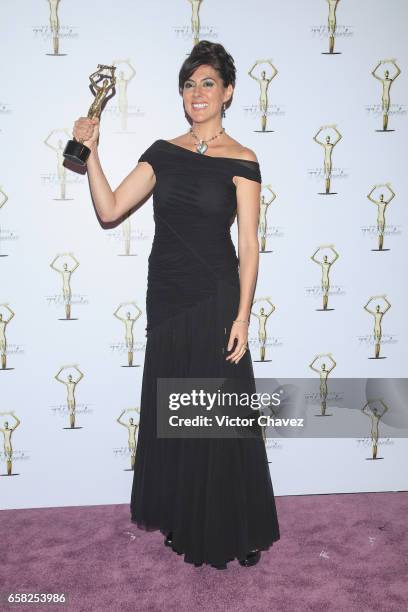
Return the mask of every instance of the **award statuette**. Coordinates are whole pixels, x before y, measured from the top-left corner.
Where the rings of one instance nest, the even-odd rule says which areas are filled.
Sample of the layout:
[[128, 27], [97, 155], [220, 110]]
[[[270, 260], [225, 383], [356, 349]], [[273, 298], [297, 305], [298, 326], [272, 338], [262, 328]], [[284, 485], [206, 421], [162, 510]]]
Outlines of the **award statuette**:
[[[89, 76], [91, 82], [90, 89], [95, 97], [94, 101], [90, 107], [87, 116], [89, 118], [100, 117], [102, 111], [109, 99], [115, 95], [115, 87], [116, 79], [114, 75], [115, 66], [109, 66], [98, 64], [98, 70]], [[74, 139], [68, 141], [63, 153], [63, 157], [81, 166], [85, 166], [91, 151], [81, 140]], [[111, 74], [105, 74], [106, 69]], [[111, 96], [107, 94], [112, 90]]]

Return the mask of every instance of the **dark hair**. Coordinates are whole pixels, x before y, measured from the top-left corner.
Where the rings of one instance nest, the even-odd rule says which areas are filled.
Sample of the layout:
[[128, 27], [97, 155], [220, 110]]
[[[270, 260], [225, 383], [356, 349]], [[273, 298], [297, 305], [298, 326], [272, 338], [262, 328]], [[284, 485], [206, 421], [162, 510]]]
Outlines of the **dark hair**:
[[[236, 71], [234, 61], [232, 57], [226, 50], [223, 45], [206, 40], [200, 40], [193, 48], [190, 54], [183, 63], [179, 73], [179, 93], [182, 95], [184, 84], [200, 65], [211, 65], [219, 74], [223, 82], [225, 88], [230, 84], [235, 88], [236, 76]], [[225, 104], [227, 108], [231, 105], [232, 96]]]

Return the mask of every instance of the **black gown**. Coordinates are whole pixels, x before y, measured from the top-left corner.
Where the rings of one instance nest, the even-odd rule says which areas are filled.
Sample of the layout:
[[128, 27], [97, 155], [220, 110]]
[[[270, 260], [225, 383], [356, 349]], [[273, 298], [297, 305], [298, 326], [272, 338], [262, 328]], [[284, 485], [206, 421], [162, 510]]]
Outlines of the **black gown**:
[[238, 175], [261, 183], [259, 162], [199, 154], [161, 139], [155, 141], [138, 159], [152, 165], [156, 178], [153, 199], [155, 234], [148, 262], [146, 347], [141, 393], [139, 429], [130, 506], [132, 521], [146, 531], [159, 530], [166, 535], [171, 531], [174, 551], [184, 554], [184, 562], [222, 564], [236, 558], [241, 559], [252, 549], [267, 550], [280, 536], [273, 490], [262, 432], [252, 438], [158, 438], [156, 434], [156, 381], [158, 377], [241, 377], [255, 381], [249, 349], [236, 365], [225, 360], [232, 321], [237, 315], [240, 295], [238, 258], [230, 234], [230, 226], [237, 210], [236, 188], [231, 178]]

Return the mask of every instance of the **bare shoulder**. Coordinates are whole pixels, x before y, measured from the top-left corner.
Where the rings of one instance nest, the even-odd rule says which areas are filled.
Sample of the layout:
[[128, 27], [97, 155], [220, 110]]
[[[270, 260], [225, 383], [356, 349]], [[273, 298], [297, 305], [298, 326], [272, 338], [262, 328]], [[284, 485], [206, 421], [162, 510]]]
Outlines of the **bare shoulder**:
[[188, 142], [186, 137], [185, 135], [181, 135], [168, 140], [170, 143], [182, 146], [185, 146], [192, 143], [190, 143]]
[[239, 159], [256, 162], [258, 161], [257, 157], [254, 151], [248, 147], [244, 146], [237, 141], [231, 138], [230, 147], [230, 152], [231, 152], [230, 156]]
[[247, 147], [241, 147], [241, 153], [239, 156], [240, 159], [249, 161], [258, 162], [257, 156], [253, 150]]

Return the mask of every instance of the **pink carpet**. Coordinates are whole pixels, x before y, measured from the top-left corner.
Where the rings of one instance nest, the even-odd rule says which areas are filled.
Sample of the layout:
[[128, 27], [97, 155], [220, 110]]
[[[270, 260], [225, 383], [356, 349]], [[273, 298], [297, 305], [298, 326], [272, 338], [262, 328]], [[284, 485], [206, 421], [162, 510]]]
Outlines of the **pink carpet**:
[[[276, 497], [282, 539], [263, 555], [255, 567], [243, 568], [234, 560], [224, 572], [205, 566], [195, 569], [163, 544], [163, 537], [159, 532], [145, 533], [130, 522], [128, 505], [94, 506], [0, 511], [0, 578], [1, 610], [88, 611], [228, 611], [297, 612], [301, 611], [396, 612], [408, 610], [408, 492]], [[6, 593], [15, 592], [65, 592], [67, 604], [43, 604], [7, 605], [4, 601]]]

